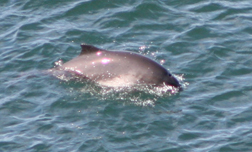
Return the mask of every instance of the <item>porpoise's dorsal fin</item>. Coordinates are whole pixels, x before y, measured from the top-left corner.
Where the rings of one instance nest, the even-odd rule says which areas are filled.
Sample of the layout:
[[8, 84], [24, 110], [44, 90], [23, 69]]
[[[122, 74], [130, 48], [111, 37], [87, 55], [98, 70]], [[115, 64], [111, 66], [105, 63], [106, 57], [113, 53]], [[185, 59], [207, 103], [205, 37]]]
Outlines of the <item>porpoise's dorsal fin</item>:
[[94, 53], [100, 50], [103, 50], [101, 49], [100, 49], [94, 46], [90, 45], [89, 45], [82, 43], [81, 46], [82, 49], [80, 55], [92, 53]]

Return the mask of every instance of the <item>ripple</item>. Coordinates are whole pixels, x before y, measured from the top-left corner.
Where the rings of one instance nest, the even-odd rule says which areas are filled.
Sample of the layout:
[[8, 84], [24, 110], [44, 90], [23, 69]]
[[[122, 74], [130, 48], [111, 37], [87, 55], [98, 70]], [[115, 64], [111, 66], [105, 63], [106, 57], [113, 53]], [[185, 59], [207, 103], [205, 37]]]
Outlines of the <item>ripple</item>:
[[[111, 1], [97, 0], [93, 1], [83, 0], [60, 2], [52, 1], [5, 1], [0, 1], [0, 23], [1, 29], [0, 74], [0, 151], [166, 151], [251, 151], [251, 92], [252, 88], [251, 73], [251, 50], [252, 46], [251, 13], [252, 4], [249, 0], [235, 1], [166, 1], [162, 0], [154, 1]], [[54, 67], [53, 63], [61, 58], [66, 61], [74, 57], [79, 51], [79, 44], [84, 42], [102, 47], [123, 50], [129, 50], [142, 53], [159, 61], [165, 61], [163, 66], [183, 76], [190, 85], [181, 92], [171, 95], [163, 94], [161, 90], [151, 90], [147, 88], [138, 91], [102, 89], [98, 86], [71, 82], [63, 82], [41, 71]]]

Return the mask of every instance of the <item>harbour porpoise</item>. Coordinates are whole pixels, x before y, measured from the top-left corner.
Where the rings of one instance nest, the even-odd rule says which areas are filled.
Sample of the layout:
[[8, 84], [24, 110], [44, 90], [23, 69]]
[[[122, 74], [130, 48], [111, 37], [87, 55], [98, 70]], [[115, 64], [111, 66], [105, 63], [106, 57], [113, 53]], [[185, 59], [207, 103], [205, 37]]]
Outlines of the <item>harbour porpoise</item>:
[[180, 89], [180, 83], [171, 73], [158, 63], [142, 55], [136, 53], [124, 51], [109, 51], [95, 47], [95, 46], [85, 44], [81, 44], [82, 49], [80, 55], [75, 58], [50, 70], [51, 71], [61, 71], [66, 72], [81, 78], [88, 79], [97, 83], [103, 86], [112, 87], [130, 87], [136, 85], [142, 85], [161, 86], [166, 85], [173, 86]]

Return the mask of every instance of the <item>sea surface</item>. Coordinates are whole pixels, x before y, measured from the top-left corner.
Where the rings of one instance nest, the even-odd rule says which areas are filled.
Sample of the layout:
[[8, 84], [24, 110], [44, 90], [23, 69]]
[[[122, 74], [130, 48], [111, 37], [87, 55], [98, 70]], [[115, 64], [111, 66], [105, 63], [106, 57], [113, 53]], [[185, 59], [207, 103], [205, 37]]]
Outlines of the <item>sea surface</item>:
[[[252, 0], [127, 0], [123, 1], [115, 0], [71, 0], [63, 1], [41, 0], [0, 0], [0, 7], [0, 152], [103, 152], [214, 152], [252, 152]], [[162, 64], [180, 79], [184, 87], [183, 91], [171, 94], [167, 94], [159, 90], [133, 91], [110, 89], [105, 89], [95, 85], [72, 81], [64, 81], [45, 73], [46, 70], [54, 67], [56, 62], [61, 59], [65, 62], [79, 55], [81, 42], [109, 50], [126, 50], [142, 54]]]

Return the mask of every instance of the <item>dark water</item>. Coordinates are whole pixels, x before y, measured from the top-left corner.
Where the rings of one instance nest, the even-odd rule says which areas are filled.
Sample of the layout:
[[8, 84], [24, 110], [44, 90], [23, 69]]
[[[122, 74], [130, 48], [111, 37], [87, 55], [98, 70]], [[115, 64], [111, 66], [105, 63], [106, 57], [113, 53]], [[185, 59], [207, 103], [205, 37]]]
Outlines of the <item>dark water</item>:
[[[138, 0], [132, 1], [98, 0], [59, 1], [1, 0], [0, 5], [0, 86], [0, 151], [86, 151], [161, 151], [178, 152], [197, 151], [201, 152], [212, 151], [252, 151], [252, 99], [252, 4], [250, 0], [191, 0], [173, 0], [167, 1], [163, 0], [149, 1]], [[171, 95], [160, 95], [156, 92], [152, 93], [130, 93], [110, 90], [106, 92], [96, 87], [86, 87], [83, 83], [64, 82], [40, 71], [54, 67], [54, 62], [60, 59], [67, 61], [78, 55], [80, 51], [79, 45], [84, 42], [106, 49], [121, 50], [128, 50], [145, 54], [158, 62], [165, 61], [164, 66], [177, 75], [184, 75], [185, 81], [190, 84], [182, 92]]]

